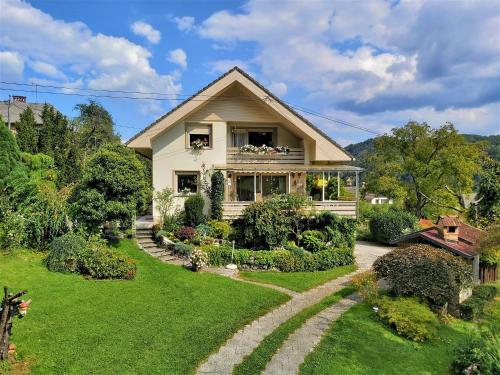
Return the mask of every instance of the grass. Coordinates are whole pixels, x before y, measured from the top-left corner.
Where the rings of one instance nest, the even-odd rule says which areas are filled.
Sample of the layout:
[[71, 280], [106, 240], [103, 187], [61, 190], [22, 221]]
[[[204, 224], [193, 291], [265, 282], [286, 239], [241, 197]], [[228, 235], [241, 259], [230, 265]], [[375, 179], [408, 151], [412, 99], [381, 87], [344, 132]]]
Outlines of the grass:
[[301, 292], [322, 284], [328, 281], [348, 274], [356, 270], [356, 265], [350, 265], [346, 266], [337, 267], [333, 269], [325, 271], [305, 272], [280, 272], [270, 271], [240, 272], [240, 275], [244, 278], [253, 281], [277, 285], [294, 291]]
[[361, 374], [449, 374], [448, 369], [454, 358], [454, 349], [465, 341], [475, 327], [475, 324], [455, 319], [448, 324], [440, 326], [436, 338], [424, 343], [415, 343], [399, 336], [392, 330], [379, 322], [375, 314], [367, 304], [361, 303], [353, 307], [345, 313], [335, 322], [314, 352], [307, 357], [301, 368], [301, 374], [324, 374], [333, 373], [341, 375], [346, 374], [352, 375]]
[[139, 250], [133, 241], [124, 240], [117, 247], [137, 261], [138, 272], [135, 280], [87, 280], [78, 275], [48, 272], [42, 263], [43, 254], [23, 251], [10, 255], [0, 255], [0, 282], [14, 290], [29, 289], [28, 297], [34, 299], [26, 318], [14, 322], [12, 342], [16, 344], [20, 360], [29, 362], [33, 374], [80, 374], [84, 373], [117, 374], [145, 373], [152, 374], [181, 374], [192, 373], [200, 362], [216, 349], [238, 329], [275, 306], [286, 301], [289, 297], [269, 289], [234, 281], [223, 277], [205, 273], [196, 273], [160, 262]]
[[235, 369], [233, 374], [238, 375], [243, 375], [260, 374], [265, 368], [268, 362], [292, 332], [299, 328], [311, 317], [317, 314], [324, 309], [337, 302], [341, 299], [355, 292], [354, 287], [347, 287], [325, 298], [318, 303], [302, 311], [279, 326], [273, 333], [266, 337], [256, 349], [239, 365]]

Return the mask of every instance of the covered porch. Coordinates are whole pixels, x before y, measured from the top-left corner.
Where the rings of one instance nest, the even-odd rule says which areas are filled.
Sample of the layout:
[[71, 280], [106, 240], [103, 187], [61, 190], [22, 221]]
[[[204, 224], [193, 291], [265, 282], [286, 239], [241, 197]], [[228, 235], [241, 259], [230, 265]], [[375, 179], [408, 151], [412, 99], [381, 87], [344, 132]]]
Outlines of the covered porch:
[[305, 210], [318, 211], [330, 211], [342, 216], [357, 217], [358, 213], [359, 181], [359, 173], [363, 170], [358, 167], [343, 165], [282, 165], [229, 164], [222, 166], [215, 166], [215, 169], [221, 170], [225, 175], [225, 182], [223, 210], [223, 218], [228, 219], [235, 219], [241, 217], [243, 209], [252, 203], [264, 200], [275, 194], [293, 193], [306, 195], [308, 204]]

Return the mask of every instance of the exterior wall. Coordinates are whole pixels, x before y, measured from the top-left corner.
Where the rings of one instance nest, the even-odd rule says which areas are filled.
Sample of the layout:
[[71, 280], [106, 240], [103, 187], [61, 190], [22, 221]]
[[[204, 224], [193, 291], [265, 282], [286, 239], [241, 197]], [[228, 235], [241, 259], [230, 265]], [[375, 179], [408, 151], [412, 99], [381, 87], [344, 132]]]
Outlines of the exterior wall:
[[[201, 172], [203, 162], [208, 170], [215, 164], [224, 164], [226, 160], [226, 123], [221, 121], [214, 122], [212, 123], [212, 148], [204, 150], [197, 155], [193, 154], [191, 149], [186, 148], [185, 135], [185, 123], [181, 122], [173, 126], [167, 131], [156, 138], [152, 139], [153, 159], [153, 186], [155, 191], [169, 187], [173, 189], [175, 185], [174, 180], [176, 171], [188, 171]], [[176, 194], [175, 202], [177, 206], [182, 207], [186, 197]], [[153, 215], [158, 218], [158, 212], [153, 201]], [[206, 197], [205, 211], [208, 212], [209, 204], [208, 198]]]

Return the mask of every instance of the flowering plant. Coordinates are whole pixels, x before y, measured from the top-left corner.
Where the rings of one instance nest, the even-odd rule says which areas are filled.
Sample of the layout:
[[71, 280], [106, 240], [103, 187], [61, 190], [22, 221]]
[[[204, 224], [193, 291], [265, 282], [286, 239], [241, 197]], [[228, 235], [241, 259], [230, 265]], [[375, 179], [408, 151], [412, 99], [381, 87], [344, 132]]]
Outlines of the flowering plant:
[[193, 271], [199, 271], [201, 268], [206, 266], [208, 262], [208, 256], [206, 252], [202, 250], [198, 249], [196, 249], [191, 253], [190, 258], [191, 263]]
[[241, 152], [239, 153], [250, 154], [260, 154], [264, 155], [277, 154], [285, 154], [285, 155], [289, 153], [289, 147], [287, 146], [280, 146], [274, 147], [263, 145], [259, 147], [252, 145], [248, 144], [250, 145], [245, 145], [240, 147], [239, 151]]
[[196, 139], [192, 142], [191, 143], [191, 147], [193, 150], [198, 151], [203, 149], [208, 146], [208, 142], [206, 139], [200, 140], [202, 139]]

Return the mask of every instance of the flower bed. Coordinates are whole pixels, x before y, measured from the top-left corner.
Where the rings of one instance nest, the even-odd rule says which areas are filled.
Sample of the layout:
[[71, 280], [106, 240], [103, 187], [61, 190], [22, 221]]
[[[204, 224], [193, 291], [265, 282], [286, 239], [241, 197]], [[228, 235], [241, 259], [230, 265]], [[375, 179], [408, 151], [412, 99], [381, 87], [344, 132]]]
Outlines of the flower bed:
[[240, 147], [239, 151], [243, 154], [251, 154], [270, 155], [275, 154], [282, 155], [286, 155], [288, 154], [290, 150], [288, 146], [280, 146], [272, 147], [264, 145], [260, 146], [249, 145], [245, 145]]

